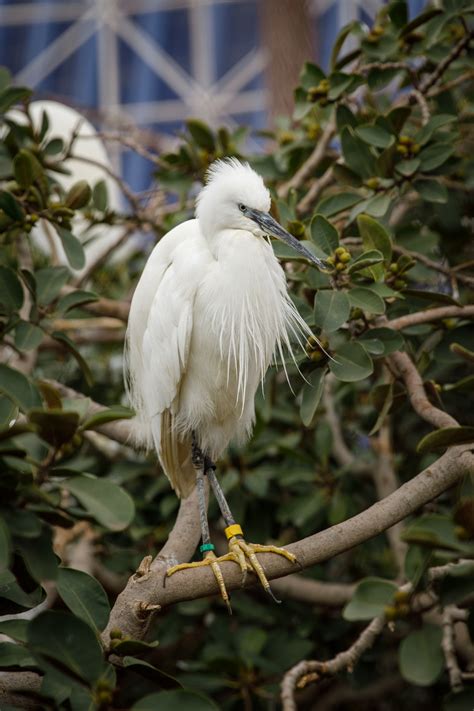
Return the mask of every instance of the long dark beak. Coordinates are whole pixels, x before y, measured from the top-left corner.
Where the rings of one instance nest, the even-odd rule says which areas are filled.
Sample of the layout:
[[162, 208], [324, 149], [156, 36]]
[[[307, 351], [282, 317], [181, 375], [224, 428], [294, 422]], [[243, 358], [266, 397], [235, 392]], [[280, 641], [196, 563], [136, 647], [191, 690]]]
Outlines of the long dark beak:
[[247, 208], [245, 215], [251, 219], [267, 234], [276, 237], [290, 246], [295, 250], [314, 264], [320, 269], [327, 270], [327, 265], [315, 256], [307, 249], [293, 236], [289, 233], [268, 213], [251, 208]]

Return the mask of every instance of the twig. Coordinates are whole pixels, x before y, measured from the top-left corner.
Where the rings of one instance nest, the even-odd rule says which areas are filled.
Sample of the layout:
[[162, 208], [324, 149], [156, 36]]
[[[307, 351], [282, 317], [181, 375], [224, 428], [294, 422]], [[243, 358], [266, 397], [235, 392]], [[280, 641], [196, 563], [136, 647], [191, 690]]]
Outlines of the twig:
[[441, 645], [444, 655], [451, 688], [454, 693], [461, 691], [463, 687], [462, 674], [457, 659], [454, 642], [454, 621], [459, 618], [455, 613], [462, 612], [453, 606], [449, 606], [444, 609], [442, 619], [442, 628], [443, 632]]
[[412, 89], [410, 93], [410, 100], [413, 98], [418, 104], [420, 108], [421, 114], [421, 122], [423, 126], [427, 124], [430, 119], [430, 112], [428, 104], [423, 94], [420, 90], [416, 89]]
[[420, 85], [419, 89], [422, 94], [426, 94], [438, 81], [452, 62], [457, 58], [468, 45], [473, 36], [473, 32], [467, 32], [454, 47], [446, 58], [438, 64], [436, 68]]
[[345, 669], [352, 671], [356, 663], [362, 654], [373, 645], [385, 626], [385, 616], [375, 617], [363, 631], [352, 645], [346, 650], [340, 653], [330, 660], [325, 662], [317, 661], [302, 661], [289, 670], [284, 676], [281, 686], [281, 695], [283, 711], [296, 711], [297, 707], [294, 696], [295, 688], [304, 688], [308, 683], [320, 680], [321, 676], [333, 675]]
[[296, 210], [298, 214], [304, 213], [311, 208], [311, 207], [317, 200], [325, 188], [330, 184], [333, 179], [332, 165], [330, 165], [320, 178], [314, 180], [305, 196], [300, 201], [297, 205]]
[[308, 578], [295, 574], [273, 582], [272, 587], [277, 594], [296, 600], [314, 605], [319, 605], [327, 607], [340, 607], [349, 601], [356, 587], [356, 584], [331, 583]]
[[463, 275], [457, 272], [455, 267], [446, 266], [441, 263], [431, 259], [420, 253], [412, 251], [398, 245], [393, 245], [393, 251], [397, 253], [407, 255], [420, 262], [432, 269], [452, 277], [453, 276], [460, 282], [464, 283], [469, 286], [474, 286], [474, 277]]
[[411, 404], [416, 413], [423, 419], [437, 428], [452, 427], [460, 426], [457, 420], [447, 413], [434, 406], [428, 399], [423, 384], [421, 377], [417, 369], [407, 353], [396, 352], [387, 358], [394, 365], [400, 376], [404, 381]]
[[318, 142], [313, 151], [307, 159], [290, 180], [280, 186], [278, 190], [278, 196], [282, 198], [286, 198], [291, 190], [299, 188], [314, 171], [325, 156], [325, 152], [330, 141], [335, 131], [335, 120], [331, 119], [326, 126]]
[[347, 446], [344, 439], [342, 432], [340, 419], [336, 411], [334, 403], [333, 390], [335, 382], [335, 378], [331, 373], [326, 377], [323, 395], [323, 401], [325, 410], [326, 420], [332, 433], [332, 450], [334, 457], [340, 466], [351, 467], [355, 463], [355, 458], [353, 454]]
[[439, 307], [416, 312], [399, 317], [395, 319], [385, 321], [384, 325], [395, 330], [401, 330], [416, 325], [449, 318], [474, 318], [474, 305], [459, 306], [453, 305]]
[[70, 154], [69, 158], [83, 162], [97, 167], [104, 171], [108, 175], [117, 183], [121, 190], [132, 206], [135, 214], [140, 217], [142, 213], [142, 208], [140, 202], [136, 196], [125, 181], [119, 176], [107, 165], [99, 161], [74, 154]]
[[470, 80], [474, 78], [474, 70], [469, 70], [464, 73], [456, 77], [450, 81], [438, 87], [434, 88], [427, 92], [427, 96], [430, 98], [434, 98], [441, 93], [448, 91], [460, 85], [465, 82]]

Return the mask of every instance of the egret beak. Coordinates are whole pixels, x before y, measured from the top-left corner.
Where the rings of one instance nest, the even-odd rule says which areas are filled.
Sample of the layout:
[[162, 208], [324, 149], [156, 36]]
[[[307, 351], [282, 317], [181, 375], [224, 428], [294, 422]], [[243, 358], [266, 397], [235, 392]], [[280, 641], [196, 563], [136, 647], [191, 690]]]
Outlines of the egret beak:
[[274, 236], [287, 244], [318, 267], [325, 270], [329, 267], [314, 255], [292, 235], [285, 230], [270, 214], [256, 209], [246, 208], [245, 215], [254, 221], [260, 228], [264, 232], [268, 235]]

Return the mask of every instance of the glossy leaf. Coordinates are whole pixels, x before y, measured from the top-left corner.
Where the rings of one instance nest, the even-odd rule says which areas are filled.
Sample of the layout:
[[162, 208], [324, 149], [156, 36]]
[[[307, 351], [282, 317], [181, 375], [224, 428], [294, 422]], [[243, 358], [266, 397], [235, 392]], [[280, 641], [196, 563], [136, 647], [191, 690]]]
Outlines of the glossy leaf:
[[79, 424], [79, 416], [77, 412], [70, 411], [68, 412], [61, 409], [49, 409], [45, 410], [39, 409], [32, 409], [28, 414], [29, 421], [34, 424], [37, 432], [40, 437], [49, 444], [56, 448], [70, 441], [76, 432]]
[[56, 230], [59, 236], [65, 253], [69, 263], [72, 268], [78, 270], [82, 269], [85, 265], [85, 254], [84, 249], [80, 241], [68, 230], [63, 227], [56, 226]]
[[61, 566], [58, 570], [56, 585], [58, 593], [66, 605], [75, 615], [83, 620], [94, 629], [103, 630], [107, 624], [110, 612], [110, 608], [107, 596], [101, 584], [94, 578], [83, 571]]
[[213, 133], [203, 121], [196, 119], [188, 119], [186, 122], [187, 127], [194, 140], [198, 146], [212, 152], [215, 148], [215, 141]]
[[39, 346], [43, 339], [44, 333], [42, 329], [33, 323], [25, 321], [20, 321], [15, 329], [15, 344], [18, 349], [26, 351], [35, 349]]
[[56, 311], [59, 313], [66, 313], [70, 310], [98, 300], [98, 295], [92, 292], [81, 290], [76, 290], [60, 297], [56, 305]]
[[415, 182], [413, 186], [425, 201], [435, 203], [446, 203], [448, 199], [448, 192], [445, 186], [436, 180], [421, 180]]
[[363, 243], [366, 250], [373, 249], [380, 251], [383, 255], [385, 262], [390, 262], [392, 254], [392, 246], [390, 237], [387, 231], [381, 224], [371, 217], [367, 215], [358, 215], [357, 222]]
[[327, 256], [331, 255], [339, 245], [339, 236], [337, 231], [325, 217], [317, 214], [312, 220], [310, 226], [310, 230], [311, 238], [315, 245]]
[[397, 590], [397, 585], [393, 582], [374, 577], [369, 577], [359, 582], [351, 599], [344, 608], [343, 613], [344, 619], [351, 621], [366, 620], [370, 620], [384, 613], [385, 607], [389, 605], [393, 601], [394, 595]]
[[88, 418], [86, 420], [81, 426], [81, 430], [93, 430], [98, 428], [105, 424], [119, 420], [132, 418], [134, 415], [133, 411], [128, 408], [116, 406], [118, 407], [104, 409], [94, 414]]
[[51, 303], [58, 295], [61, 289], [67, 283], [70, 273], [66, 267], [48, 267], [42, 269], [36, 270], [34, 275], [36, 283], [37, 298], [39, 303], [47, 305]]
[[326, 332], [331, 332], [336, 330], [349, 319], [350, 311], [350, 303], [346, 293], [335, 290], [320, 290], [316, 295], [314, 306], [314, 317], [316, 325]]
[[90, 626], [77, 617], [65, 612], [49, 610], [40, 614], [31, 621], [28, 630], [28, 641], [29, 647], [40, 662], [43, 658], [62, 669], [69, 670], [73, 676], [78, 677], [91, 685], [100, 678], [103, 672], [104, 664], [102, 650], [96, 635]]
[[417, 444], [417, 453], [423, 453], [440, 450], [452, 446], [474, 443], [474, 427], [470, 426], [462, 426], [460, 427], [449, 427], [436, 430], [427, 435]]
[[362, 198], [359, 194], [351, 192], [342, 192], [324, 199], [317, 205], [317, 212], [327, 218], [339, 213], [350, 208], [354, 205], [362, 200]]
[[369, 313], [377, 314], [381, 314], [385, 313], [385, 303], [381, 297], [369, 289], [362, 287], [355, 287], [348, 292], [349, 301], [353, 307], [357, 307]]
[[124, 490], [110, 480], [97, 478], [90, 475], [84, 475], [66, 479], [61, 482], [61, 486], [73, 494], [89, 513], [106, 528], [116, 531], [124, 530], [132, 521], [135, 511], [133, 500]]
[[427, 147], [420, 152], [419, 156], [421, 163], [421, 169], [425, 172], [429, 172], [438, 168], [443, 165], [454, 152], [454, 146], [449, 143], [437, 143]]
[[371, 358], [360, 344], [356, 342], [349, 342], [338, 348], [329, 364], [331, 372], [340, 380], [344, 382], [353, 382], [361, 380], [369, 376], [373, 371], [373, 363]]
[[90, 387], [93, 383], [93, 375], [88, 363], [77, 349], [73, 341], [63, 332], [56, 331], [51, 333], [51, 337], [61, 342], [74, 358], [79, 366], [84, 376], [86, 381]]
[[183, 689], [164, 691], [151, 694], [142, 698], [132, 706], [131, 711], [155, 711], [161, 707], [167, 711], [218, 711], [218, 708], [210, 698], [199, 693]]
[[28, 650], [21, 646], [12, 642], [0, 642], [0, 669], [7, 669], [12, 667], [25, 668], [31, 669], [36, 667], [36, 662]]
[[381, 264], [384, 260], [382, 252], [374, 249], [370, 249], [357, 256], [349, 265], [348, 272], [351, 275], [370, 267]]
[[310, 426], [314, 417], [322, 395], [324, 387], [324, 377], [326, 373], [326, 370], [322, 368], [318, 368], [311, 373], [307, 378], [308, 382], [303, 385], [300, 409], [300, 416], [303, 423], [306, 427]]
[[23, 208], [18, 200], [14, 197], [12, 193], [2, 190], [0, 193], [0, 209], [4, 211], [12, 220], [18, 221], [22, 221], [25, 217], [25, 213]]
[[108, 204], [108, 191], [106, 183], [104, 180], [99, 180], [95, 185], [92, 192], [92, 197], [93, 203], [97, 210], [101, 212], [105, 212], [107, 208]]
[[342, 151], [346, 165], [356, 173], [364, 178], [369, 178], [376, 175], [375, 158], [366, 142], [361, 139], [351, 128], [347, 127], [341, 131], [341, 141]]
[[394, 143], [394, 136], [381, 127], [375, 124], [372, 125], [366, 124], [358, 126], [355, 130], [356, 135], [368, 144], [380, 148], [387, 148]]
[[53, 551], [52, 544], [52, 533], [50, 527], [44, 526], [39, 536], [32, 538], [17, 538], [17, 546], [22, 556], [28, 570], [31, 575], [37, 582], [41, 582], [56, 579], [58, 566], [58, 560]]
[[0, 265], [0, 309], [9, 312], [19, 310], [23, 304], [23, 288], [19, 279], [14, 271], [6, 266]]
[[17, 370], [10, 367], [4, 364], [0, 364], [0, 392], [5, 394], [23, 410], [26, 411], [32, 408], [41, 406], [41, 398], [38, 390], [34, 384], [24, 375]]
[[444, 656], [441, 648], [442, 632], [440, 627], [424, 623], [421, 629], [412, 632], [402, 640], [399, 649], [399, 662], [400, 672], [406, 681], [421, 686], [428, 686], [434, 683], [440, 675], [444, 667]]

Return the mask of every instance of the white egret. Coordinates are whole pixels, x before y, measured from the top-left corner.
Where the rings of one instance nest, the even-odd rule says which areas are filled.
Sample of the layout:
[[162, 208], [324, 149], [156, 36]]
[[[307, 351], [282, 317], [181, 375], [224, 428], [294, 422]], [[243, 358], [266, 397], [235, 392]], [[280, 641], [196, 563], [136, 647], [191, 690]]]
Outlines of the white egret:
[[[230, 605], [218, 561], [232, 560], [240, 566], [244, 580], [248, 570], [253, 570], [267, 592], [272, 593], [263, 569], [255, 554], [267, 552], [282, 555], [295, 563], [294, 556], [282, 548], [247, 543], [233, 518], [215, 474], [214, 464], [232, 440], [242, 442], [250, 436], [255, 418], [254, 399], [257, 388], [273, 358], [287, 348], [291, 350], [290, 337], [305, 338], [312, 333], [289, 298], [284, 272], [276, 258], [268, 238], [272, 235], [286, 242], [320, 268], [325, 266], [269, 215], [271, 198], [262, 178], [247, 164], [234, 159], [214, 162], [209, 170], [206, 184], [197, 197], [196, 218], [180, 224], [163, 237], [150, 255], [133, 296], [128, 325], [126, 355], [129, 397], [137, 413], [137, 435], [141, 441], [155, 448], [162, 467], [178, 496], [187, 497], [197, 484], [202, 534], [203, 561], [173, 566], [167, 574], [190, 567], [210, 564], [225, 602]], [[215, 556], [209, 534], [204, 486], [205, 475], [209, 480], [225, 521], [229, 552], [220, 558]]]

